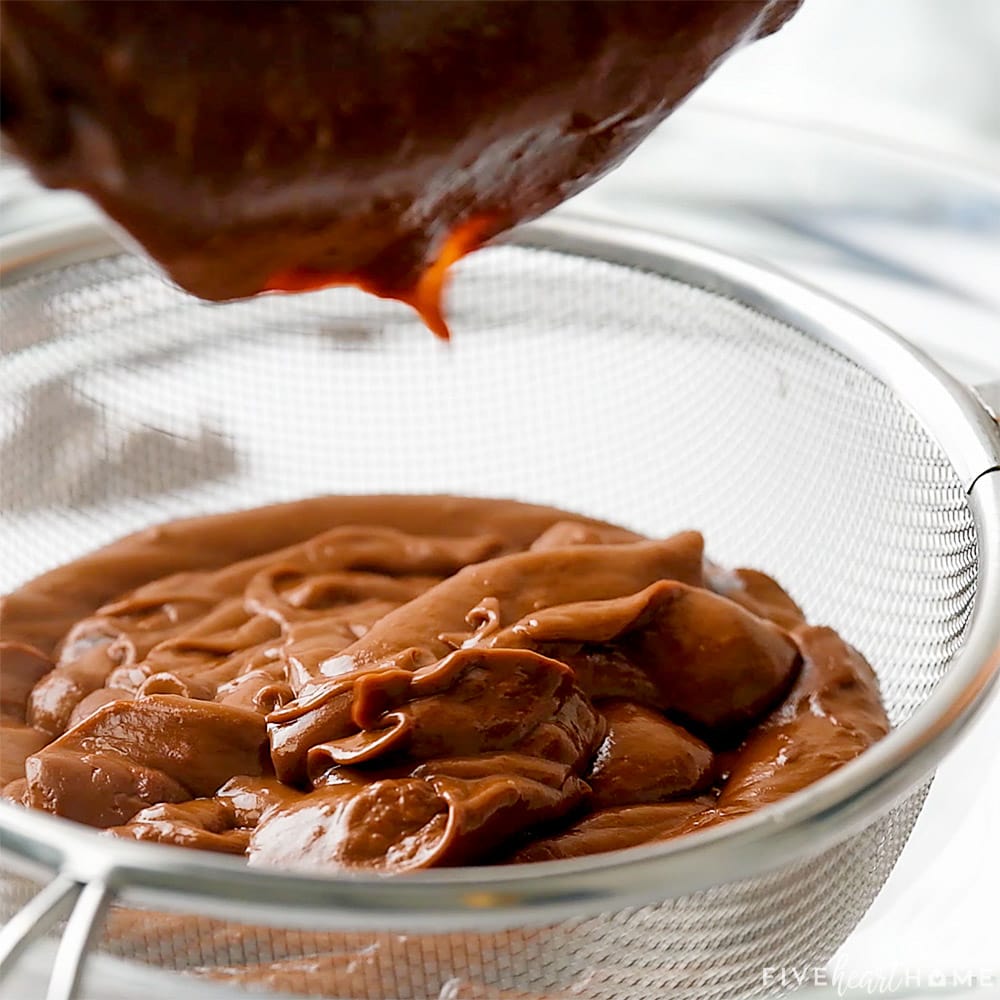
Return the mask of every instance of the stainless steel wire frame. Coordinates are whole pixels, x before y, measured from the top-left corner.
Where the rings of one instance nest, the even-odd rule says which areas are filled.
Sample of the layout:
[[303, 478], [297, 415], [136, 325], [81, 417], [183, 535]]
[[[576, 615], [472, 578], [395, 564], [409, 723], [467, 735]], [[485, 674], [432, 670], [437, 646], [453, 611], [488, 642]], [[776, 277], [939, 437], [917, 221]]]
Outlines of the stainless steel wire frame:
[[[779, 873], [834, 851], [923, 786], [940, 759], [981, 707], [1000, 670], [1000, 429], [986, 402], [995, 387], [978, 392], [957, 382], [921, 353], [876, 322], [844, 304], [762, 266], [666, 236], [565, 217], [524, 227], [509, 238], [512, 246], [605, 263], [701, 289], [802, 333], [870, 374], [899, 399], [948, 460], [961, 486], [975, 530], [975, 592], [960, 643], [932, 692], [889, 737], [853, 763], [792, 798], [717, 829], [670, 842], [597, 857], [514, 868], [462, 869], [424, 873], [394, 880], [356, 876], [316, 878], [251, 870], [233, 859], [172, 848], [113, 840], [55, 817], [0, 803], [0, 842], [6, 859], [37, 879], [56, 874], [50, 885], [7, 924], [0, 939], [4, 971], [27, 945], [70, 912], [49, 991], [49, 1000], [72, 998], [94, 929], [110, 903], [182, 911], [290, 927], [392, 930], [418, 914], [422, 931], [499, 930], [618, 912]], [[97, 225], [82, 224], [32, 231], [3, 241], [3, 283], [12, 288], [57, 269], [120, 255], [120, 247]], [[29, 350], [39, 341], [8, 330], [14, 351]]]

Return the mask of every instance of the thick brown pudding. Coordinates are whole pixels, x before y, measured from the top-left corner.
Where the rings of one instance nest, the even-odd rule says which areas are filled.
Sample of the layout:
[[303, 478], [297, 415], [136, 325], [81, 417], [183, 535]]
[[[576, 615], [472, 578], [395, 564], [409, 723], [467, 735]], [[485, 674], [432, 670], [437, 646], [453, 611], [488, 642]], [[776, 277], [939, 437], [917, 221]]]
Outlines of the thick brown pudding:
[[0, 4], [1, 127], [10, 146], [45, 184], [84, 191], [145, 246], [183, 288], [212, 300], [345, 283], [411, 303], [436, 333], [447, 335], [440, 297], [447, 269], [457, 258], [518, 222], [537, 217], [586, 187], [623, 160], [733, 49], [776, 30], [796, 9], [799, 0], [457, 0], [243, 3], [4, 0]]
[[690, 531], [660, 541], [564, 512], [512, 502], [434, 497], [332, 497], [170, 524], [132, 536], [24, 585], [2, 605], [3, 755], [6, 797], [122, 836], [245, 855], [251, 865], [393, 872], [436, 866], [535, 861], [589, 854], [673, 837], [736, 817], [791, 794], [850, 760], [889, 731], [874, 675], [862, 656], [830, 630], [807, 625], [797, 606], [771, 578], [752, 570], [724, 571], [704, 558], [702, 536]]

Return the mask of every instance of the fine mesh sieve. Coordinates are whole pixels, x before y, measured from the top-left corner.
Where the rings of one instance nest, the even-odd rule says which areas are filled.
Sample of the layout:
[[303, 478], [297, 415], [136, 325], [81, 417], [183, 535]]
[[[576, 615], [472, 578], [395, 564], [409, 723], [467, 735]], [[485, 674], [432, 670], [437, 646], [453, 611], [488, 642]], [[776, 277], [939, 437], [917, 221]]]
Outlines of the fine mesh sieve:
[[1000, 433], [978, 398], [871, 320], [764, 269], [671, 239], [574, 220], [535, 225], [461, 263], [450, 299], [454, 343], [436, 343], [404, 307], [344, 289], [218, 305], [191, 300], [92, 226], [60, 227], [9, 243], [2, 317], [0, 592], [135, 528], [177, 517], [323, 493], [438, 492], [516, 498], [570, 508], [657, 536], [697, 526], [722, 564], [757, 566], [778, 578], [815, 622], [835, 626], [874, 663], [896, 731], [864, 757], [804, 792], [753, 816], [674, 842], [573, 861], [511, 868], [451, 870], [393, 879], [301, 877], [247, 870], [230, 858], [105, 838], [56, 818], [3, 805], [5, 918], [57, 875], [5, 928], [7, 959], [70, 912], [49, 996], [69, 997], [90, 944], [133, 960], [293, 993], [350, 998], [508, 997], [725, 998], [769, 993], [764, 967], [822, 965], [847, 937], [885, 881], [915, 821], [934, 765], [982, 700], [1000, 662]]

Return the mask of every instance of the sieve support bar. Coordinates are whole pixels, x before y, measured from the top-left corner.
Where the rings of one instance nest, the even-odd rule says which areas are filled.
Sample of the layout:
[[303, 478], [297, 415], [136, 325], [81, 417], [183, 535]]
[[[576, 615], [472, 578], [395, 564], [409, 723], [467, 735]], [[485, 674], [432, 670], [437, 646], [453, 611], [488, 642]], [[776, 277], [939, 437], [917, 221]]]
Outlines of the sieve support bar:
[[10, 919], [0, 932], [0, 983], [12, 971], [19, 958], [32, 943], [42, 936], [75, 905], [84, 887], [81, 883], [61, 874], [51, 881], [29, 902]]
[[72, 1000], [76, 995], [92, 939], [102, 923], [104, 914], [114, 894], [103, 881], [92, 881], [82, 888], [59, 944], [45, 1000]]

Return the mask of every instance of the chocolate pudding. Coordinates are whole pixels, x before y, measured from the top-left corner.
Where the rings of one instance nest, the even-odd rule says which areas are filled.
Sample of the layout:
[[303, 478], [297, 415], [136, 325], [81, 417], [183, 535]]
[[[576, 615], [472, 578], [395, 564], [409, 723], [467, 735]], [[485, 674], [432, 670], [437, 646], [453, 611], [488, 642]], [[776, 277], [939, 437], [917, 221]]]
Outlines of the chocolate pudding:
[[448, 335], [440, 299], [446, 270], [458, 257], [511, 226], [545, 213], [614, 167], [736, 47], [776, 30], [797, 8], [799, 0], [722, 0], [539, 2], [488, 0], [242, 3], [9, 0], [0, 4], [0, 65], [3, 95], [1, 123], [7, 143], [45, 185], [82, 190], [137, 239], [182, 287], [204, 298], [223, 299], [344, 282], [413, 304], [436, 334]]
[[508, 501], [384, 496], [324, 498], [150, 528], [36, 579], [3, 599], [0, 656], [5, 797], [121, 836], [243, 855], [250, 865], [294, 869], [394, 872], [441, 866], [518, 863], [578, 856], [681, 836], [778, 801], [854, 758], [889, 730], [874, 675], [862, 656], [830, 630], [808, 625], [793, 600], [771, 578], [752, 570], [724, 571], [706, 559], [696, 531], [658, 540], [565, 512]]

